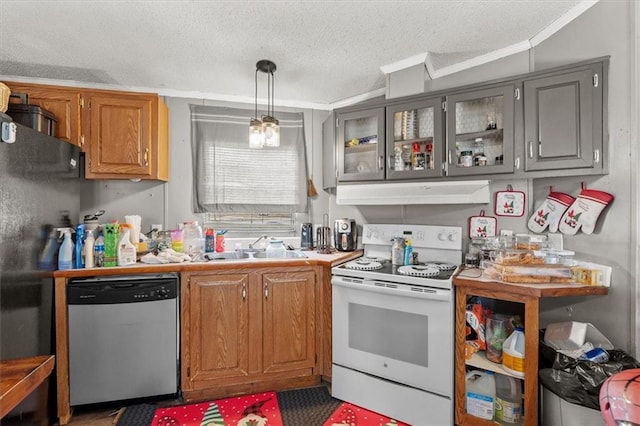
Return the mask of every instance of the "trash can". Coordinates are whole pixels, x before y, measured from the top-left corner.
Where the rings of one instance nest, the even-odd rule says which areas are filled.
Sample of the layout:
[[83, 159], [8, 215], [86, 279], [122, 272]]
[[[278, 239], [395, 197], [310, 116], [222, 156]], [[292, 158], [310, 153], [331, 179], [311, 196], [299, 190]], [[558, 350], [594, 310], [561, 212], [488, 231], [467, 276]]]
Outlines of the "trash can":
[[[603, 382], [609, 377], [623, 370], [640, 367], [640, 363], [622, 350], [614, 349], [612, 344], [591, 324], [570, 322], [566, 323], [551, 324], [540, 332], [539, 380], [541, 389], [542, 415], [542, 424], [565, 426], [603, 425], [603, 421], [600, 414], [599, 393]], [[567, 351], [575, 351], [587, 342], [607, 350], [609, 360], [597, 362], [566, 355]], [[565, 334], [566, 340], [556, 338], [560, 334]], [[551, 327], [551, 333], [546, 333]]]

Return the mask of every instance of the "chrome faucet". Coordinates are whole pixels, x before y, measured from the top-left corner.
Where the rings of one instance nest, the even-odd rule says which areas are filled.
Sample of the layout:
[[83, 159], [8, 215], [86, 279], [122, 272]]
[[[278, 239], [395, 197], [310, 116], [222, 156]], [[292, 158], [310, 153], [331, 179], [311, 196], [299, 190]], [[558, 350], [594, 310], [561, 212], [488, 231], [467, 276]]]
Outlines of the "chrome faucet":
[[263, 239], [269, 238], [268, 237], [268, 235], [263, 235], [258, 238], [258, 239], [248, 245], [249, 249], [253, 249], [254, 244], [255, 245]]

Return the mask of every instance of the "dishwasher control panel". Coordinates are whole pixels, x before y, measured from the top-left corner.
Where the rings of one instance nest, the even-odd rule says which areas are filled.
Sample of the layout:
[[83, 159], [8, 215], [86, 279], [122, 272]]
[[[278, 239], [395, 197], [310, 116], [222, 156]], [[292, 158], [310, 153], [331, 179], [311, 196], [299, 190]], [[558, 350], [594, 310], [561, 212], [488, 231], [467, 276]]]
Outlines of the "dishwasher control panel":
[[102, 304], [125, 303], [134, 303], [172, 299], [178, 298], [178, 276], [174, 274], [148, 274], [142, 275], [100, 277], [77, 279], [71, 280], [67, 286], [67, 304], [71, 305], [78, 304]]

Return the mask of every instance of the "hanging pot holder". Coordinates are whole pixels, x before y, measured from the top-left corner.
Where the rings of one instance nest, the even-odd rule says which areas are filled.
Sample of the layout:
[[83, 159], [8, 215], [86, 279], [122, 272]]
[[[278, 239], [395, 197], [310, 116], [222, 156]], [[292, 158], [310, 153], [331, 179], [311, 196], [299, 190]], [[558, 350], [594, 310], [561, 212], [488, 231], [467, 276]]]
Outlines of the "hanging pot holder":
[[497, 218], [489, 216], [485, 216], [484, 210], [481, 210], [479, 216], [471, 216], [469, 219], [469, 238], [486, 237], [495, 237], [497, 234]]
[[514, 191], [511, 185], [509, 184], [506, 191], [497, 191], [495, 195], [495, 213], [497, 216], [520, 217], [524, 216], [525, 206], [525, 193], [521, 191]]

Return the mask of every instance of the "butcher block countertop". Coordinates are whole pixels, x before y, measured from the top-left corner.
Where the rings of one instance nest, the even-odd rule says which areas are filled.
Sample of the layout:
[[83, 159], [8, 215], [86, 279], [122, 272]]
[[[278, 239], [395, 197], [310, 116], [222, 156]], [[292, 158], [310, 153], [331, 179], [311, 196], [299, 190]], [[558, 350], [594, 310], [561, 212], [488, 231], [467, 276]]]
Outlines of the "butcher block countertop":
[[362, 256], [364, 251], [343, 252], [337, 251], [330, 254], [320, 254], [313, 250], [303, 252], [308, 258], [274, 259], [252, 259], [230, 260], [214, 260], [206, 262], [191, 262], [160, 264], [147, 264], [139, 262], [134, 265], [119, 267], [108, 267], [81, 269], [59, 270], [52, 273], [55, 278], [70, 278], [92, 276], [123, 275], [135, 274], [181, 272], [200, 271], [247, 267], [277, 267], [300, 266], [321, 266], [332, 267]]
[[54, 365], [54, 355], [45, 355], [26, 358], [22, 358], [0, 361], [0, 419], [7, 414], [29, 395], [49, 376], [53, 369]]

